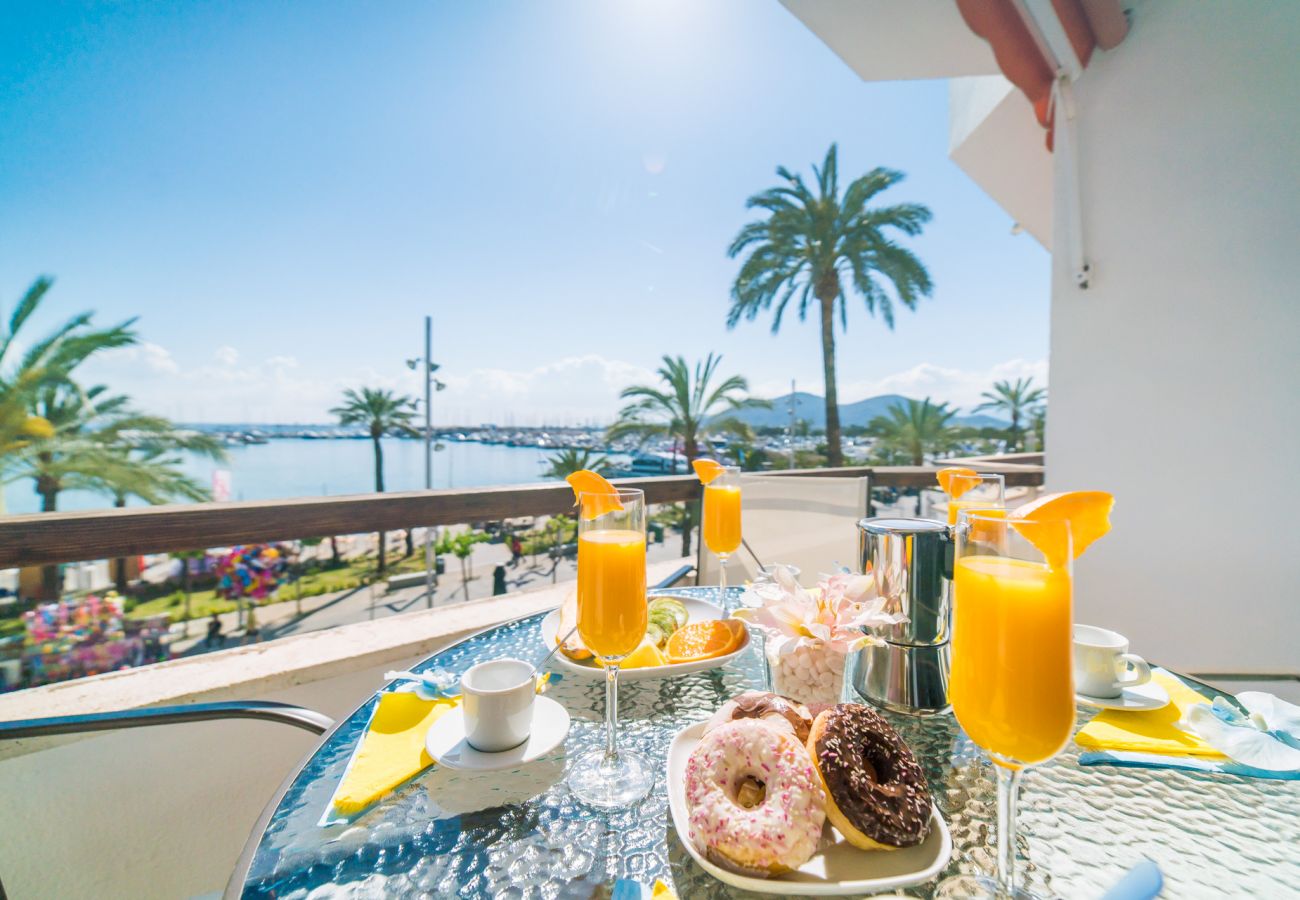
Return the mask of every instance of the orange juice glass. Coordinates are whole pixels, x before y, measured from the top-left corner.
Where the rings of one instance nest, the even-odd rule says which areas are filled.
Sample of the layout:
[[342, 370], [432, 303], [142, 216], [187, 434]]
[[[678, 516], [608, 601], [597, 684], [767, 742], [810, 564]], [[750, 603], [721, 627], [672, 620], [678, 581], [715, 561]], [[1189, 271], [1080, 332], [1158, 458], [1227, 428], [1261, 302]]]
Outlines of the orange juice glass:
[[703, 496], [702, 538], [708, 549], [718, 557], [721, 604], [725, 610], [730, 608], [727, 598], [726, 585], [726, 567], [729, 557], [738, 550], [742, 542], [741, 515], [742, 501], [738, 467], [724, 467], [723, 472], [705, 486]]
[[606, 672], [606, 745], [603, 751], [597, 750], [577, 758], [569, 774], [569, 787], [580, 800], [604, 809], [625, 807], [642, 799], [654, 785], [654, 770], [644, 757], [617, 748], [617, 696], [619, 663], [645, 639], [648, 622], [646, 583], [646, 505], [643, 491], [617, 488], [618, 504], [611, 504], [609, 495], [579, 494], [577, 628], [585, 644], [598, 657]]
[[578, 538], [578, 631], [585, 645], [600, 657], [620, 659], [634, 650], [646, 635], [648, 620], [646, 593], [646, 540], [644, 532], [627, 529], [588, 530]]
[[[967, 891], [974, 896], [1027, 896], [1014, 885], [1014, 834], [1020, 775], [1025, 767], [1051, 760], [1068, 742], [1076, 719], [1072, 671], [1072, 568], [1068, 552], [1064, 564], [1052, 565], [1015, 530], [1014, 521], [996, 509], [989, 514], [973, 511], [962, 512], [957, 523], [953, 584], [953, 629], [950, 697], [957, 720], [971, 740], [991, 757], [998, 777], [997, 880]], [[1035, 523], [1035, 528], [1061, 529], [1062, 546], [1069, 547], [1069, 524], [1062, 521]]]
[[1005, 477], [1000, 474], [977, 474], [978, 482], [969, 485], [962, 483], [963, 490], [956, 496], [947, 495], [947, 524], [956, 525], [960, 512], [965, 509], [1003, 508], [1005, 501]]

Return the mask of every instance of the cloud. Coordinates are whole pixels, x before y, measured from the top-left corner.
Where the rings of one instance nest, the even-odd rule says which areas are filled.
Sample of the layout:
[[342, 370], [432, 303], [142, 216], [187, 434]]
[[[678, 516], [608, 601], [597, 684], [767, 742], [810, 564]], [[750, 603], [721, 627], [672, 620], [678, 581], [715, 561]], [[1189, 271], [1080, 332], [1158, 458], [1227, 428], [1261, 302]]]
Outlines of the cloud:
[[[350, 370], [320, 370], [289, 355], [275, 355], [259, 361], [246, 360], [237, 348], [223, 345], [214, 354], [215, 362], [185, 367], [160, 345], [143, 344], [106, 353], [87, 363], [83, 373], [87, 381], [103, 382], [133, 397], [141, 408], [187, 422], [246, 422], [325, 423], [333, 420], [329, 412], [345, 388], [367, 385], [423, 397], [424, 387], [417, 372], [404, 369], [383, 373], [362, 365]], [[632, 383], [654, 383], [658, 377], [647, 368], [593, 354], [570, 357], [530, 369], [478, 368], [464, 374], [443, 376], [447, 389], [436, 394], [433, 406], [435, 423], [473, 426], [485, 422], [520, 425], [608, 423], [619, 408], [619, 392]]]
[[[83, 374], [86, 382], [102, 382], [135, 398], [138, 407], [182, 421], [320, 423], [333, 421], [330, 411], [345, 388], [367, 385], [401, 392], [423, 399], [424, 387], [417, 372], [405, 369], [378, 371], [365, 366], [346, 368], [280, 354], [253, 361], [232, 345], [218, 348], [213, 361], [189, 367], [159, 344], [145, 343], [105, 353], [87, 363]], [[657, 384], [658, 376], [646, 367], [596, 354], [576, 355], [531, 368], [480, 367], [466, 372], [439, 374], [447, 388], [434, 395], [433, 410], [435, 423], [472, 426], [491, 421], [503, 425], [603, 425], [611, 422], [620, 406], [619, 391], [634, 383]], [[968, 412], [995, 380], [1032, 377], [1038, 385], [1046, 385], [1047, 360], [1011, 359], [984, 369], [959, 369], [926, 362], [879, 378], [840, 381], [840, 397], [843, 404], [886, 393], [946, 401]], [[755, 382], [753, 394], [767, 398], [788, 393], [788, 382]], [[820, 393], [820, 381], [800, 382], [802, 389]]]
[[647, 368], [593, 354], [567, 358], [527, 370], [479, 368], [464, 376], [448, 376], [448, 389], [436, 397], [434, 409], [437, 418], [439, 404], [456, 423], [474, 424], [485, 421], [519, 424], [550, 424], [609, 423], [619, 408], [619, 391], [633, 383], [656, 383], [658, 377]]
[[214, 356], [219, 363], [225, 366], [233, 366], [237, 364], [239, 357], [239, 351], [235, 348], [227, 345], [219, 347], [215, 352]]

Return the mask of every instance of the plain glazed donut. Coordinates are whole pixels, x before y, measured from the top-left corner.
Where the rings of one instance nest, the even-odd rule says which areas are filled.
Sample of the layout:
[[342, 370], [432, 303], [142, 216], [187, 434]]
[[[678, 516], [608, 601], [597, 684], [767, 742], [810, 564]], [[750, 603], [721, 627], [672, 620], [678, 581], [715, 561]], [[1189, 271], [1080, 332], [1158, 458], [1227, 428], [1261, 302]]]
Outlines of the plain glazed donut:
[[802, 743], [806, 743], [812, 726], [813, 716], [806, 707], [777, 694], [757, 691], [747, 691], [726, 702], [715, 714], [706, 727], [706, 732], [730, 721], [748, 718], [756, 719], [790, 732]]
[[896, 849], [920, 844], [929, 833], [932, 803], [925, 776], [907, 744], [877, 712], [860, 704], [839, 704], [818, 714], [806, 746], [827, 794], [827, 816], [850, 843], [863, 849]]
[[724, 724], [706, 733], [689, 758], [685, 772], [685, 792], [689, 826], [688, 837], [712, 862], [734, 871], [766, 877], [787, 872], [805, 863], [817, 849], [825, 820], [825, 792], [806, 751], [792, 735], [750, 718]]

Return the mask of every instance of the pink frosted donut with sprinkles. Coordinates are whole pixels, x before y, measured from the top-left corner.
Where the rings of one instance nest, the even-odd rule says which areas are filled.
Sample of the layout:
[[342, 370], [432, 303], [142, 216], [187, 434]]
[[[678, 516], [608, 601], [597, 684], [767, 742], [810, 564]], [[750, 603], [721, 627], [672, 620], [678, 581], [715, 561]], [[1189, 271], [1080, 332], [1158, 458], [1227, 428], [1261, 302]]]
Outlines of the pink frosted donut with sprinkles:
[[824, 789], [806, 750], [792, 734], [777, 730], [755, 719], [740, 719], [716, 727], [705, 734], [688, 759], [685, 771], [685, 795], [688, 812], [689, 838], [714, 864], [745, 874], [767, 877], [795, 870], [812, 856], [819, 844], [826, 814]]

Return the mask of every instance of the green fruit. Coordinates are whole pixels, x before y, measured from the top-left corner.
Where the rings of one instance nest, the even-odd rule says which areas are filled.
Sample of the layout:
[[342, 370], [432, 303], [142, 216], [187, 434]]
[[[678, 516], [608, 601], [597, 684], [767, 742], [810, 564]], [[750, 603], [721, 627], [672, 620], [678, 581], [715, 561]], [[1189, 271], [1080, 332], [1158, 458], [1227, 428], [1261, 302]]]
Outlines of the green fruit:
[[649, 622], [657, 627], [667, 635], [670, 635], [677, 630], [677, 622], [671, 611], [663, 610], [655, 610], [650, 613], [649, 618]]
[[654, 644], [661, 648], [666, 644], [669, 635], [664, 632], [658, 625], [651, 623], [647, 629], [647, 635]]
[[685, 606], [680, 600], [670, 597], [664, 597], [653, 600], [649, 608], [651, 615], [658, 610], [665, 610], [671, 612], [676, 624], [675, 629], [683, 627], [689, 619], [689, 614]]

